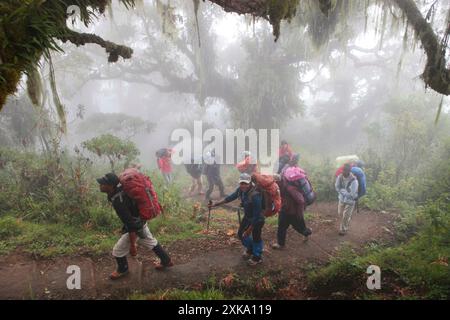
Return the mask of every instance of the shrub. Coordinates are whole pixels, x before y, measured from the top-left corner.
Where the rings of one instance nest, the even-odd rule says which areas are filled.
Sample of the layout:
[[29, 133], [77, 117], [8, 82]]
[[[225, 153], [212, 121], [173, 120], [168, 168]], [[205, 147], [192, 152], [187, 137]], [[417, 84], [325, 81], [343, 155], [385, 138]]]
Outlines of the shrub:
[[11, 237], [15, 237], [21, 234], [22, 230], [22, 227], [19, 221], [15, 218], [10, 216], [8, 216], [0, 218], [0, 240], [5, 240]]

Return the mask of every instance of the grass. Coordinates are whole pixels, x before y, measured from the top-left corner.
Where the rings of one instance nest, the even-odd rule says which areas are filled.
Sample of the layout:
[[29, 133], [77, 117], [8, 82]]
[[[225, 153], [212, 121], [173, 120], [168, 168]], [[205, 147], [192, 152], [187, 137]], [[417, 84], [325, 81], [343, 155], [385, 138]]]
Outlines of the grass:
[[[10, 216], [0, 217], [0, 255], [5, 255], [20, 247], [26, 252], [38, 256], [47, 258], [65, 255], [80, 254], [101, 255], [110, 252], [120, 235], [120, 225], [118, 217], [111, 216], [105, 219], [103, 215], [92, 214], [94, 227], [90, 225], [78, 225], [43, 223], [24, 221]], [[203, 225], [191, 220], [189, 216], [179, 213], [160, 216], [149, 222], [149, 228], [159, 241], [168, 244], [174, 241], [197, 238], [205, 236], [197, 233], [203, 229]]]
[[224, 300], [228, 298], [225, 295], [221, 290], [212, 288], [211, 289], [201, 290], [185, 290], [179, 289], [159, 290], [153, 293], [149, 294], [135, 293], [128, 297], [129, 300]]
[[[385, 297], [404, 299], [413, 299], [419, 297], [423, 299], [450, 299], [450, 275], [448, 261], [450, 254], [450, 235], [445, 228], [441, 230], [430, 227], [404, 243], [394, 248], [375, 248], [362, 256], [357, 256], [351, 249], [347, 248], [336, 258], [331, 261], [329, 265], [321, 269], [310, 272], [308, 276], [309, 286], [313, 291], [325, 296], [339, 291], [355, 298], [368, 298], [381, 299]], [[380, 267], [382, 275], [382, 289], [374, 294], [369, 292], [366, 287], [367, 274], [366, 270], [369, 265], [376, 265]]]
[[235, 290], [230, 290], [231, 288], [224, 287], [222, 283], [218, 280], [214, 274], [213, 274], [203, 283], [199, 289], [186, 289], [172, 288], [164, 290], [159, 290], [149, 293], [136, 292], [127, 297], [130, 300], [249, 300], [249, 295], [237, 293]]
[[[37, 256], [46, 258], [64, 255], [87, 253], [94, 255], [99, 255], [111, 250], [117, 236], [113, 234], [108, 234], [90, 230], [82, 230], [78, 227], [59, 224], [40, 224], [16, 220], [21, 232], [15, 233], [10, 233], [7, 238], [3, 238], [0, 242], [0, 254], [4, 255], [9, 253], [19, 247], [23, 248], [23, 251]], [[11, 218], [4, 217], [0, 219], [0, 225], [2, 225]]]

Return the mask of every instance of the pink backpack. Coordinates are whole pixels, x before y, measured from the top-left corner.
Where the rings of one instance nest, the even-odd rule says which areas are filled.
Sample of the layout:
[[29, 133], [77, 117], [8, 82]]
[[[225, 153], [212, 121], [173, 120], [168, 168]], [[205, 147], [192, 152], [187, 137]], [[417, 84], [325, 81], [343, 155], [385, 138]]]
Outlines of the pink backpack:
[[299, 167], [290, 167], [286, 169], [284, 173], [284, 177], [290, 182], [295, 181], [302, 179], [306, 177], [306, 174], [304, 170]]

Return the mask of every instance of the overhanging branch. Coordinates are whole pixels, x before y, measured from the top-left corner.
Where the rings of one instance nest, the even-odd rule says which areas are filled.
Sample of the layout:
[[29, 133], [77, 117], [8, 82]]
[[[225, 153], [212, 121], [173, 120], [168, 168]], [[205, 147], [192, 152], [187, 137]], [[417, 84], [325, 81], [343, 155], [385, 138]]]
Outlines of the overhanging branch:
[[71, 30], [67, 29], [67, 34], [64, 36], [58, 38], [65, 43], [65, 42], [69, 41], [77, 46], [84, 45], [89, 43], [98, 45], [104, 48], [107, 53], [109, 54], [108, 59], [109, 62], [118, 62], [119, 56], [125, 59], [130, 59], [133, 53], [132, 49], [126, 46], [116, 44], [112, 42], [105, 40], [99, 36], [94, 34], [82, 33], [78, 33]]
[[405, 14], [409, 23], [413, 28], [418, 38], [420, 39], [427, 56], [427, 62], [422, 77], [427, 86], [428, 86], [439, 93], [446, 95], [450, 95], [450, 70], [446, 66], [445, 52], [442, 47], [436, 35], [431, 26], [422, 15], [413, 0], [394, 0], [397, 5]]

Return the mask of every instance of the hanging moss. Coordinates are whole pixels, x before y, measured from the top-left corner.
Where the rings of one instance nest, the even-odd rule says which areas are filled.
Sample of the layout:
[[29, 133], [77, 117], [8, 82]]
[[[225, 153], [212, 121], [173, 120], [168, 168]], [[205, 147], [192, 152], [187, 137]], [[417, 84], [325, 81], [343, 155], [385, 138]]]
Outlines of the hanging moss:
[[198, 40], [199, 47], [201, 47], [201, 42], [200, 33], [199, 24], [198, 13], [200, 4], [200, 0], [193, 0], [194, 6], [195, 17]]
[[51, 57], [49, 57], [50, 81], [51, 89], [53, 98], [53, 102], [57, 112], [60, 123], [61, 130], [64, 134], [65, 133], [67, 128], [65, 108], [60, 99], [57, 91], [55, 73], [54, 74], [54, 69]]
[[281, 21], [284, 20], [290, 21], [296, 14], [296, 10], [300, 0], [286, 0], [282, 1], [276, 0], [266, 0], [267, 12], [268, 17], [271, 24], [273, 28], [273, 33], [275, 37], [275, 41], [277, 41], [280, 35]]
[[[72, 35], [66, 25], [66, 11], [69, 6], [74, 4], [73, 0], [46, 1], [40, 0], [1, 0], [0, 6], [0, 111], [5, 103], [7, 96], [15, 93], [22, 75], [27, 70], [33, 70], [43, 55], [48, 57], [50, 52], [61, 50], [56, 40]], [[81, 19], [85, 25], [89, 25], [94, 17], [105, 12], [110, 0], [77, 0], [76, 4], [81, 8]], [[121, 0], [127, 7], [134, 4], [134, 0]]]
[[39, 71], [37, 67], [33, 68], [27, 72], [27, 92], [30, 99], [34, 106], [39, 108], [42, 106], [43, 94], [43, 86], [41, 77]]

